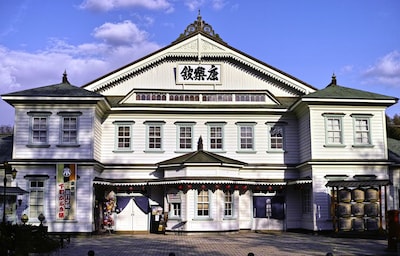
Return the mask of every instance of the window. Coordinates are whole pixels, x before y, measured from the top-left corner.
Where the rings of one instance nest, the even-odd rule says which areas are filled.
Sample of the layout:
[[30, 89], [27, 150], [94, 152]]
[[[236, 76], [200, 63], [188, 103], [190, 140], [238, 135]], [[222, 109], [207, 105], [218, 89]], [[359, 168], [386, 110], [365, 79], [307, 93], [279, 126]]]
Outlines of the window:
[[61, 139], [61, 143], [64, 144], [77, 144], [78, 142], [77, 138], [78, 128], [78, 121], [77, 117], [63, 117], [62, 120]]
[[170, 206], [170, 218], [180, 218], [181, 216], [181, 203], [171, 203]]
[[115, 126], [115, 131], [116, 135], [115, 148], [116, 151], [132, 151], [132, 125], [135, 123], [132, 121], [116, 121], [113, 123]]
[[181, 205], [182, 201], [181, 194], [183, 192], [178, 192], [174, 191], [176, 192], [167, 193], [167, 201], [169, 204], [169, 210], [168, 217], [172, 219], [180, 219], [181, 217]]
[[209, 138], [208, 142], [209, 146], [208, 146], [210, 150], [220, 150], [220, 151], [224, 149], [223, 132], [223, 130], [225, 123], [213, 123], [209, 122], [211, 123], [206, 123], [208, 126], [208, 132]]
[[254, 127], [255, 123], [235, 123], [238, 125], [239, 141], [238, 145], [239, 149], [239, 151], [253, 151], [254, 149]]
[[33, 219], [37, 219], [40, 213], [44, 213], [44, 180], [31, 180], [29, 181], [30, 187], [29, 185], [30, 190], [29, 197], [29, 218]]
[[357, 146], [368, 146], [372, 144], [371, 142], [370, 121], [370, 115], [352, 115], [354, 123], [354, 145]]
[[147, 126], [147, 137], [146, 150], [149, 151], [162, 151], [163, 147], [162, 140], [163, 130], [163, 126], [165, 122], [161, 121], [159, 122], [144, 122]]
[[285, 123], [281, 122], [277, 123], [267, 123], [267, 124], [269, 127], [269, 151], [280, 151], [278, 152], [284, 151], [284, 127]]
[[177, 139], [178, 137], [177, 145], [177, 149], [181, 151], [188, 151], [192, 150], [193, 146], [193, 127], [195, 123], [193, 122], [183, 122], [185, 123], [176, 122], [177, 128]]
[[224, 216], [227, 217], [232, 217], [233, 215], [233, 195], [231, 191], [229, 190], [225, 191], [224, 192]]
[[209, 217], [210, 211], [209, 213], [210, 207], [210, 200], [209, 191], [207, 190], [200, 190], [199, 192], [198, 190], [197, 201], [197, 216], [200, 217]]
[[326, 145], [342, 145], [343, 143], [342, 128], [342, 118], [343, 114], [333, 115], [325, 115], [324, 113], [325, 121], [326, 141]]
[[51, 112], [28, 112], [28, 115], [31, 116], [30, 123], [30, 139], [29, 144], [33, 146], [44, 146], [48, 147], [48, 141], [49, 137], [48, 130], [49, 129], [48, 125], [49, 117], [51, 114]]
[[311, 190], [307, 188], [306, 188], [302, 190], [301, 189], [302, 203], [302, 213], [305, 214], [311, 213], [311, 194]]
[[78, 145], [78, 117], [83, 113], [79, 112], [58, 112], [57, 115], [61, 116], [60, 125], [60, 144], [56, 146], [74, 146]]

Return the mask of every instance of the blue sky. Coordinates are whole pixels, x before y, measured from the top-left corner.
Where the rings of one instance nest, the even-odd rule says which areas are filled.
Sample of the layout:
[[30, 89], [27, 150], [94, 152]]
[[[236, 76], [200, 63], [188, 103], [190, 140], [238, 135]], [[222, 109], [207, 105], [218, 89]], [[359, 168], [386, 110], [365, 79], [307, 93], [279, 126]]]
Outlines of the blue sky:
[[[330, 82], [332, 74], [336, 73], [338, 84], [345, 86], [400, 98], [400, 0], [340, 0], [332, 1], [310, 0], [255, 0], [251, 1], [235, 0], [87, 0], [15, 0], [0, 2], [0, 94], [53, 84], [60, 83], [63, 72], [67, 71], [69, 80], [73, 85], [80, 86], [171, 43], [195, 20], [200, 9], [202, 18], [213, 27], [223, 40], [231, 46], [321, 89]], [[13, 107], [1, 100], [0, 105], [1, 116], [0, 125], [13, 125]], [[399, 103], [388, 109], [389, 116], [400, 113]]]

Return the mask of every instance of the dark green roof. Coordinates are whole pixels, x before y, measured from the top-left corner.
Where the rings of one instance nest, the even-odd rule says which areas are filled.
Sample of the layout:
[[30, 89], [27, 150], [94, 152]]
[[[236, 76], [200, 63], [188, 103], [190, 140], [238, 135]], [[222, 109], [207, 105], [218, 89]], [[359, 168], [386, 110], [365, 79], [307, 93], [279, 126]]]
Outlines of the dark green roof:
[[205, 151], [201, 150], [196, 151], [192, 152], [167, 160], [163, 161], [157, 164], [160, 166], [167, 165], [177, 165], [184, 166], [188, 164], [202, 163], [213, 164], [224, 164], [241, 165], [245, 165], [245, 163], [240, 161], [219, 155], [212, 152]]
[[2, 95], [2, 96], [6, 96], [39, 97], [103, 97], [103, 95], [72, 85], [71, 85], [68, 80], [65, 72], [63, 75], [62, 83], [45, 86], [36, 88], [19, 91]]
[[316, 92], [305, 95], [301, 98], [307, 98], [330, 99], [355, 99], [376, 100], [393, 100], [397, 101], [398, 99], [394, 97], [384, 95], [370, 92], [361, 90], [354, 89], [338, 85], [337, 85], [335, 76], [333, 76], [330, 84], [325, 88], [321, 90], [316, 91]]
[[387, 141], [388, 143], [388, 147], [389, 151], [393, 153], [399, 157], [400, 157], [400, 140], [397, 140], [392, 138], [388, 138]]
[[198, 150], [193, 152], [188, 153], [174, 158], [163, 161], [158, 163], [158, 166], [162, 167], [163, 166], [183, 166], [193, 164], [218, 164], [225, 165], [223, 164], [234, 165], [246, 165], [246, 163], [233, 159], [216, 154], [212, 152], [204, 151], [203, 148], [202, 139], [200, 136], [198, 143]]

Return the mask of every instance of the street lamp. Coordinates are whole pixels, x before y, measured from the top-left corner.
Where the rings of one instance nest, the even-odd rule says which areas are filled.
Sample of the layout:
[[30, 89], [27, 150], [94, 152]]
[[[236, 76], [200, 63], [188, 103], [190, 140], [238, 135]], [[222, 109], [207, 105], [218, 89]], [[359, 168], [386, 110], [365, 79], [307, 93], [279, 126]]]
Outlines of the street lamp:
[[11, 170], [12, 166], [7, 163], [9, 162], [5, 162], [4, 165], [4, 176], [3, 183], [4, 181], [3, 192], [3, 219], [2, 219], [4, 226], [6, 223], [6, 193], [7, 179], [6, 175], [9, 173], [13, 174], [12, 175], [12, 179], [15, 179], [17, 174], [17, 170], [15, 168]]

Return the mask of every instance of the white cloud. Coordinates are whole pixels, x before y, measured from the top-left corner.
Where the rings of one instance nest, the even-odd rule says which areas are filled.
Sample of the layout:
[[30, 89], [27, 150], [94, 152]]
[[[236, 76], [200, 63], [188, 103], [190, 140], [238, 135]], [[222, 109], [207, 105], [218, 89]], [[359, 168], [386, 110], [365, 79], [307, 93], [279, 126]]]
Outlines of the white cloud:
[[172, 12], [174, 9], [172, 4], [167, 0], [85, 0], [80, 4], [80, 8], [85, 9], [96, 11], [100, 11], [104, 12], [109, 11], [115, 9], [131, 7], [131, 8], [140, 7], [145, 8], [151, 10], [164, 10], [167, 12]]
[[370, 67], [365, 71], [363, 72], [363, 76], [367, 79], [367, 83], [379, 83], [384, 85], [388, 85], [398, 87], [400, 87], [400, 51], [392, 51], [377, 61], [374, 65]]
[[188, 7], [190, 11], [196, 11], [200, 10], [201, 12], [201, 7], [204, 6], [211, 7], [212, 9], [219, 10], [226, 6], [227, 4], [228, 3], [224, 0], [185, 0], [184, 4]]
[[115, 45], [127, 45], [135, 43], [140, 43], [145, 42], [148, 36], [147, 32], [140, 30], [135, 24], [130, 21], [125, 21], [121, 23], [106, 23], [95, 29], [93, 34], [95, 38], [101, 39], [108, 44]]
[[95, 29], [93, 34], [95, 38], [103, 40], [103, 42], [93, 42], [76, 45], [69, 44], [67, 41], [55, 38], [50, 39], [46, 48], [36, 52], [29, 52], [17, 50], [12, 50], [0, 45], [0, 94], [53, 84], [61, 82], [62, 75], [65, 69], [67, 71], [69, 80], [74, 85], [80, 86], [100, 76], [134, 61], [139, 58], [154, 51], [158, 50], [161, 46], [147, 39], [147, 32], [139, 30], [136, 25], [126, 20], [125, 22], [113, 24], [107, 23]]

